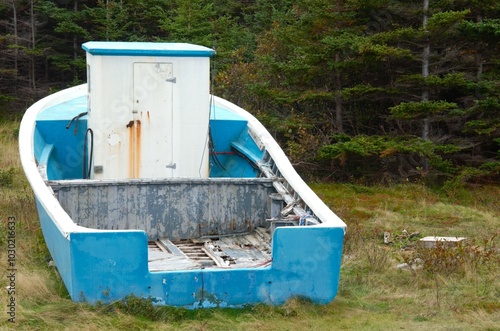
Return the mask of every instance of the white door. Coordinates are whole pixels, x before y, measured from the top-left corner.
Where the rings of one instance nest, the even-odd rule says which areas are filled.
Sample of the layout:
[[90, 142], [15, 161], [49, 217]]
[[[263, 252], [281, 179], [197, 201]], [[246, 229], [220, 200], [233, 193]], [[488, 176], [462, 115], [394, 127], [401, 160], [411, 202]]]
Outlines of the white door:
[[130, 143], [129, 151], [133, 156], [134, 163], [129, 178], [165, 178], [174, 176], [176, 166], [173, 153], [173, 90], [175, 82], [172, 63], [134, 63], [133, 112], [133, 120], [129, 124], [129, 139]]

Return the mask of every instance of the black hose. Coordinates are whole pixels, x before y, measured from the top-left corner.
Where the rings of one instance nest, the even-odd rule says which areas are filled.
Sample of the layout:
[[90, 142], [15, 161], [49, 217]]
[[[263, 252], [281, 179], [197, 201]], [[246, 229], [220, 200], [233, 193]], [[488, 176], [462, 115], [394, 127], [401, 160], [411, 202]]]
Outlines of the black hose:
[[88, 112], [82, 112], [71, 119], [69, 123], [67, 124], [66, 129], [70, 129], [69, 128], [74, 120], [75, 122], [74, 136], [75, 135], [76, 135], [78, 131], [78, 124], [79, 118], [88, 114]]
[[[83, 156], [83, 173], [82, 175], [83, 179], [89, 179], [91, 175], [92, 164], [93, 154], [93, 144], [94, 140], [93, 135], [93, 130], [90, 128], [88, 128], [85, 133], [84, 139]], [[90, 153], [89, 162], [87, 162], [87, 154], [88, 134], [90, 131]], [[89, 167], [87, 170], [87, 163], [89, 163]]]

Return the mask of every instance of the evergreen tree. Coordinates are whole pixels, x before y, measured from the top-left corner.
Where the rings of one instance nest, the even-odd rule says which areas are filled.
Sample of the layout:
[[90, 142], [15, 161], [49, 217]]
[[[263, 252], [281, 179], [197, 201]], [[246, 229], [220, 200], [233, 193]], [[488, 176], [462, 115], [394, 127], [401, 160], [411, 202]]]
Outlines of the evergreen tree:
[[129, 40], [131, 36], [130, 29], [132, 23], [128, 12], [123, 1], [107, 0], [106, 1], [98, 0], [96, 7], [85, 7], [84, 14], [90, 20], [92, 28], [90, 32], [92, 36], [92, 40], [113, 41], [125, 41]]
[[193, 0], [4, 0], [0, 5], [2, 34], [0, 40], [0, 100], [22, 99], [26, 106], [49, 91], [85, 81], [85, 56], [80, 44], [90, 40], [150, 41], [187, 42], [216, 48], [217, 54], [213, 60], [216, 93], [254, 112], [280, 140], [295, 163], [305, 165], [302, 169], [313, 169], [312, 165], [323, 167], [339, 178], [365, 177], [401, 179], [439, 173], [462, 178], [494, 178], [499, 176], [500, 122], [499, 118], [500, 100], [499, 78], [500, 2], [484, 0], [297, 0], [215, 1]]
[[349, 130], [354, 130], [355, 125], [352, 121], [356, 106], [355, 100], [349, 97], [349, 91], [363, 83], [364, 67], [362, 50], [370, 41], [364, 33], [364, 26], [360, 25], [356, 18], [357, 6], [349, 1], [302, 0], [297, 2], [290, 8], [286, 6], [282, 11], [278, 11], [281, 21], [275, 21], [272, 28], [265, 32], [259, 40], [257, 54], [255, 82], [253, 88], [262, 100], [266, 100], [267, 113], [272, 109], [275, 114], [267, 114], [270, 126], [276, 117], [276, 130], [281, 133], [283, 138], [288, 140], [288, 152], [296, 162], [311, 162], [314, 157], [317, 147], [331, 142], [332, 133], [341, 133], [346, 131], [345, 124], [350, 124]]
[[171, 6], [163, 8], [165, 16], [160, 22], [160, 26], [165, 33], [167, 40], [173, 42], [189, 42], [206, 46], [211, 48], [214, 43], [214, 33], [212, 27], [212, 22], [215, 18], [215, 12], [213, 3], [202, 0], [172, 0]]
[[84, 53], [81, 49], [81, 44], [92, 39], [92, 35], [90, 31], [92, 27], [88, 25], [87, 15], [85, 9], [96, 4], [87, 3], [86, 6], [82, 1], [74, 0], [66, 0], [55, 2], [48, 0], [40, 0], [38, 7], [40, 11], [48, 18], [48, 23], [45, 27], [45, 31], [50, 30], [52, 33], [46, 32], [50, 38], [45, 39], [45, 44], [51, 48], [46, 58], [55, 69], [54, 71], [59, 81], [65, 81], [71, 84], [77, 84], [82, 82], [85, 78], [85, 62]]

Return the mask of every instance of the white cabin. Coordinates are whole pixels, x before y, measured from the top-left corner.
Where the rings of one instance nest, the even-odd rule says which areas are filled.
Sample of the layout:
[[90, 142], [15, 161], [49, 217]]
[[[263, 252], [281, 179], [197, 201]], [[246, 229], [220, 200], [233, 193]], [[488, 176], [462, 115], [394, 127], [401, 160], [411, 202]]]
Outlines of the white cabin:
[[210, 68], [209, 59], [215, 52], [211, 49], [191, 44], [175, 43], [88, 42], [82, 45], [87, 55], [88, 105], [88, 127], [93, 133], [93, 141], [89, 142], [89, 155], [92, 154], [92, 163], [90, 169], [90, 179], [148, 178], [152, 179], [178, 177], [205, 178], [209, 176], [209, 155], [208, 148], [210, 105], [209, 99]]

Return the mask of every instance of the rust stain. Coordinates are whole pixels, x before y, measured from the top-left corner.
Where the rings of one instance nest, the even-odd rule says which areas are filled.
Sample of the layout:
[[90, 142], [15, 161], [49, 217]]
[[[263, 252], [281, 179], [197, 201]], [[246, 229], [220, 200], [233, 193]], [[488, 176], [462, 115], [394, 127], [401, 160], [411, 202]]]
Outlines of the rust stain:
[[148, 124], [150, 124], [150, 113], [148, 110], [147, 113]]
[[129, 135], [128, 158], [128, 178], [140, 178], [141, 150], [141, 120], [133, 120], [135, 121], [130, 121], [127, 125]]
[[129, 144], [128, 147], [128, 177], [130, 178], [134, 178], [134, 162], [133, 164], [134, 156], [134, 121], [130, 121], [128, 125], [126, 126], [128, 129]]
[[141, 122], [140, 120], [136, 120], [136, 125], [135, 152], [135, 178], [139, 178], [140, 176], [141, 155]]

